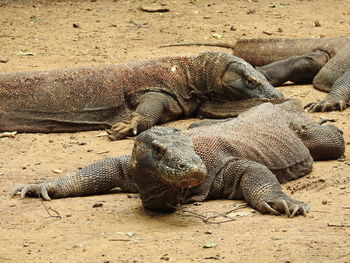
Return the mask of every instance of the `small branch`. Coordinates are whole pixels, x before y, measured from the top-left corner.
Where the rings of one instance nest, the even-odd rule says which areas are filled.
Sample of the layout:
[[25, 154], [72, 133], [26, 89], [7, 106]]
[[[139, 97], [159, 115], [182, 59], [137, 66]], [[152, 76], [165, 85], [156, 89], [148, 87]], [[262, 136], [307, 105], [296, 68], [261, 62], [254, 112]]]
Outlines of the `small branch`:
[[129, 239], [124, 239], [110, 238], [112, 239], [108, 239], [108, 241], [132, 241]]
[[328, 223], [327, 226], [332, 227], [346, 228], [350, 227], [350, 225], [344, 224], [336, 224]]
[[[42, 204], [49, 216], [50, 217], [59, 218], [61, 219], [62, 217], [59, 212], [50, 207], [48, 209], [41, 198], [40, 200]], [[50, 212], [51, 211], [53, 212], [57, 215], [52, 215]]]
[[[202, 214], [198, 213], [188, 210], [183, 209], [179, 209], [177, 210], [183, 213], [188, 213], [189, 215], [184, 214], [184, 216], [188, 217], [192, 217], [201, 219], [204, 223], [209, 224], [219, 224], [229, 222], [236, 220], [236, 218], [233, 218], [229, 216], [228, 215], [233, 212], [243, 208], [248, 207], [248, 205], [246, 204], [241, 204], [237, 205], [232, 209], [228, 211], [221, 213], [214, 211], [209, 211], [205, 213]], [[225, 218], [227, 218], [226, 220], [216, 221], [214, 220], [220, 217]], [[208, 216], [209, 212], [215, 215]]]
[[6, 137], [11, 138], [15, 138], [15, 136], [17, 133], [17, 131], [13, 131], [15, 132], [6, 132], [0, 133], [0, 138], [4, 138]]

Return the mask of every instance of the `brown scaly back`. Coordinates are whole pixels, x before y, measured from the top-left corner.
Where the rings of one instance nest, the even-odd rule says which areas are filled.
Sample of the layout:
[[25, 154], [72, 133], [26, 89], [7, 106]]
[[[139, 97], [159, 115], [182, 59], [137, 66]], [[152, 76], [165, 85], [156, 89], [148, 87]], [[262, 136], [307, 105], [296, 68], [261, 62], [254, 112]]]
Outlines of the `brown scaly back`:
[[246, 39], [238, 40], [233, 50], [233, 54], [244, 59], [245, 60], [255, 66], [262, 66], [273, 62], [277, 60], [286, 59], [291, 57], [305, 54], [313, 51], [320, 50], [327, 52], [332, 58], [340, 50], [350, 43], [350, 38], [313, 38], [291, 39], [273, 38], [271, 39]]

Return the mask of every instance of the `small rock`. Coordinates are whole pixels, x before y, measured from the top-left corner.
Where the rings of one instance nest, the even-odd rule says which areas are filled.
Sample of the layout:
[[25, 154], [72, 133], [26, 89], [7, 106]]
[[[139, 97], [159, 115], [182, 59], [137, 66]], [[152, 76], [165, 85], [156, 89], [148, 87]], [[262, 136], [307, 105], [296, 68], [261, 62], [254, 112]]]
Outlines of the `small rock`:
[[272, 35], [273, 33], [266, 31], [262, 31], [262, 33], [268, 35]]
[[94, 208], [101, 207], [104, 205], [101, 203], [95, 203], [92, 207]]
[[164, 254], [159, 258], [162, 260], [169, 261], [170, 259], [168, 255], [169, 254]]
[[209, 242], [205, 244], [201, 247], [204, 248], [213, 248], [217, 246], [217, 244], [213, 242]]
[[327, 200], [322, 200], [322, 204], [325, 205], [328, 203]]
[[217, 33], [213, 33], [213, 35], [212, 33], [210, 37], [215, 39], [219, 39], [223, 38], [223, 36]]
[[29, 247], [30, 244], [28, 242], [24, 242], [23, 245], [23, 247]]
[[77, 23], [73, 23], [73, 28], [80, 28], [80, 25]]
[[146, 12], [151, 12], [149, 13], [156, 12], [168, 12], [171, 10], [165, 7], [157, 6], [142, 6], [138, 8], [141, 9], [139, 10]]
[[319, 21], [317, 20], [314, 22], [316, 28], [317, 27], [321, 27], [321, 25]]

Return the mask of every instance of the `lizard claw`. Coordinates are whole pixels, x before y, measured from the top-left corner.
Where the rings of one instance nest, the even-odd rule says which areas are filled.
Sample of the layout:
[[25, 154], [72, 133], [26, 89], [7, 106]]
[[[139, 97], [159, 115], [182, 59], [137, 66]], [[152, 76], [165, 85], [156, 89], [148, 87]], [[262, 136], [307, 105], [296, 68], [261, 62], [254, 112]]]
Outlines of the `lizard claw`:
[[35, 194], [39, 197], [41, 196], [43, 199], [48, 201], [51, 200], [51, 199], [48, 193], [47, 187], [43, 184], [29, 184], [27, 185], [22, 185], [15, 187], [11, 193], [11, 197], [13, 197], [17, 194], [20, 193], [22, 199], [26, 197], [28, 194], [28, 196], [32, 196]]
[[288, 198], [283, 199], [281, 198], [276, 201], [268, 202], [264, 201], [257, 205], [257, 208], [260, 212], [265, 213], [270, 213], [276, 215], [285, 214], [289, 217], [291, 218], [297, 215], [304, 215], [304, 217], [309, 210], [309, 204], [295, 200], [292, 199], [288, 197]]
[[315, 102], [308, 103], [304, 108], [308, 108], [308, 111], [311, 112], [322, 112], [333, 111], [337, 110], [341, 111], [345, 110], [347, 106], [345, 101], [341, 100], [337, 101], [324, 100], [322, 101], [317, 103]]
[[113, 141], [122, 139], [128, 136], [130, 136], [134, 133], [132, 132], [134, 128], [135, 127], [132, 127], [130, 123], [124, 122], [119, 122], [112, 126], [110, 130], [107, 130], [108, 137]]
[[141, 117], [141, 115], [134, 113], [130, 119], [126, 121], [116, 123], [116, 124], [112, 126], [110, 130], [107, 130], [108, 137], [113, 141], [123, 139], [129, 136], [133, 136], [138, 134], [138, 127]]
[[263, 202], [261, 205], [261, 208], [259, 210], [260, 212], [265, 213], [270, 213], [274, 215], [280, 215], [281, 213], [271, 207], [267, 202]]

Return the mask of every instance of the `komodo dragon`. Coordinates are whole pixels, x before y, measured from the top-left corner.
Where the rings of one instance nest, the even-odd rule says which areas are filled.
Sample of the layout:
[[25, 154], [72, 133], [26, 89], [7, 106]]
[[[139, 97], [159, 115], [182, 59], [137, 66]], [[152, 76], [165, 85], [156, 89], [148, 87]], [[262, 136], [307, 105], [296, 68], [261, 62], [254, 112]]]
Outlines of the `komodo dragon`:
[[112, 140], [119, 139], [136, 134], [157, 124], [183, 117], [193, 116], [200, 107], [204, 101], [222, 101], [255, 98], [279, 98], [283, 97], [281, 93], [275, 90], [262, 74], [243, 60], [234, 56], [223, 53], [211, 52], [207, 52], [194, 56], [184, 56], [166, 57], [152, 60], [96, 67], [87, 67], [46, 71], [39, 71], [16, 73], [0, 74], [0, 131], [37, 132], [66, 132], [110, 128], [109, 135]]
[[312, 102], [305, 106], [312, 112], [323, 111], [344, 110], [350, 99], [350, 38], [325, 38], [281, 39], [277, 38], [275, 39], [254, 39], [238, 40], [236, 44], [203, 42], [185, 43], [178, 43], [162, 46], [186, 46], [193, 45], [216, 46], [232, 49], [234, 55], [240, 57], [255, 66], [265, 75], [272, 85], [277, 86], [287, 81], [310, 83], [317, 89], [329, 93], [325, 98], [318, 103]]
[[106, 192], [113, 188], [118, 187], [127, 192], [139, 192], [144, 207], [151, 210], [172, 211], [177, 204], [189, 203], [211, 199], [243, 199], [254, 208], [263, 213], [281, 214], [285, 213], [289, 216], [306, 213], [309, 209], [309, 205], [291, 198], [281, 191], [280, 183], [299, 178], [309, 173], [315, 160], [335, 159], [343, 155], [345, 148], [342, 132], [332, 125], [322, 125], [311, 120], [296, 100], [292, 100], [279, 104], [264, 103], [234, 118], [226, 120], [210, 125], [201, 126], [183, 131], [176, 129], [157, 126], [141, 133], [136, 139], [131, 156], [121, 156], [103, 160], [55, 180], [37, 184], [22, 185], [14, 188], [12, 196], [20, 192], [22, 196], [39, 194], [45, 199], [89, 195]]

